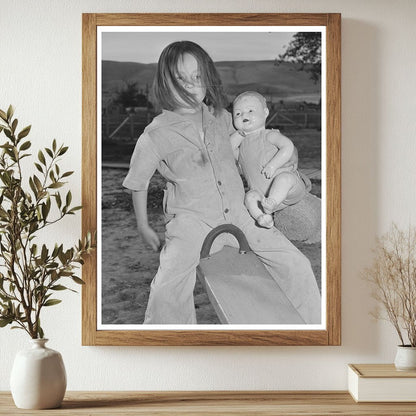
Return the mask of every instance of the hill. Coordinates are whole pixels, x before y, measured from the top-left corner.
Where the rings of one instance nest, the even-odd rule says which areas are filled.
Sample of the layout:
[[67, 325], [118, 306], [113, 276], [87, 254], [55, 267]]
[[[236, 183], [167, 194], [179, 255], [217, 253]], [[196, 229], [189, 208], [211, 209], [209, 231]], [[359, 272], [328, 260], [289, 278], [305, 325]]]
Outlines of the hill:
[[[274, 61], [223, 61], [216, 64], [226, 91], [230, 99], [239, 93], [248, 90], [255, 90], [267, 96], [267, 100], [275, 102], [280, 100], [291, 101], [297, 101], [318, 102], [320, 98], [320, 84], [315, 84], [306, 72], [297, 70], [293, 63], [283, 63], [276, 65]], [[110, 94], [122, 88], [126, 82], [136, 82], [142, 91], [151, 86], [155, 70], [156, 64], [145, 64], [130, 62], [102, 61], [102, 81], [103, 93]]]

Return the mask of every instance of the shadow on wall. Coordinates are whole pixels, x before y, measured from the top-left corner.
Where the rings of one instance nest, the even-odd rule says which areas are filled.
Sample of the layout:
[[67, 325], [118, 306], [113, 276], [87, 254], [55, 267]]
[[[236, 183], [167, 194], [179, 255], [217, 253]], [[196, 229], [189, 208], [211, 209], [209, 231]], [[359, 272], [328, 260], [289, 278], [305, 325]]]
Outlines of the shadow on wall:
[[375, 356], [381, 343], [374, 318], [369, 315], [374, 305], [370, 296], [371, 291], [367, 283], [361, 279], [360, 274], [363, 267], [370, 265], [375, 236], [378, 231], [379, 213], [378, 202], [381, 191], [379, 158], [380, 148], [380, 99], [379, 95], [380, 77], [379, 66], [381, 50], [379, 34], [380, 29], [365, 22], [352, 19], [342, 19], [342, 213], [342, 255], [342, 344], [351, 354]]

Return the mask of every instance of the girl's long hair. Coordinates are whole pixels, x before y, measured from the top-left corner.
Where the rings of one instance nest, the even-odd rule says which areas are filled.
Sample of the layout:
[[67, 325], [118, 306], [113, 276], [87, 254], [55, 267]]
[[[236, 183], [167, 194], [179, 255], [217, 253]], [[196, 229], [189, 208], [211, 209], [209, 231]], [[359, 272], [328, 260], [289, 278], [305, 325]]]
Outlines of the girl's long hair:
[[163, 109], [174, 110], [182, 105], [175, 96], [174, 92], [175, 90], [181, 99], [191, 106], [195, 106], [198, 104], [193, 97], [178, 81], [176, 75], [179, 60], [187, 53], [191, 55], [196, 59], [201, 76], [201, 83], [206, 89], [205, 104], [213, 108], [214, 114], [218, 114], [227, 105], [227, 101], [218, 72], [211, 58], [205, 50], [196, 43], [189, 41], [179, 41], [170, 44], [164, 48], [160, 56], [158, 63], [155, 77], [153, 83], [153, 95], [157, 106]]

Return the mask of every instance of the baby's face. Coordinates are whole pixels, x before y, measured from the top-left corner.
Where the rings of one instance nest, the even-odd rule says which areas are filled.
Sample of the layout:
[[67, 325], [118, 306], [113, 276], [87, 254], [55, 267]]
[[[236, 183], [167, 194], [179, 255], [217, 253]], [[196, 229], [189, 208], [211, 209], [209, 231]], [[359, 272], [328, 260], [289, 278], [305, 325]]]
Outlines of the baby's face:
[[234, 103], [233, 110], [233, 118], [235, 129], [248, 133], [264, 128], [266, 119], [269, 113], [268, 109], [264, 107], [260, 100], [256, 97], [252, 96], [243, 96]]

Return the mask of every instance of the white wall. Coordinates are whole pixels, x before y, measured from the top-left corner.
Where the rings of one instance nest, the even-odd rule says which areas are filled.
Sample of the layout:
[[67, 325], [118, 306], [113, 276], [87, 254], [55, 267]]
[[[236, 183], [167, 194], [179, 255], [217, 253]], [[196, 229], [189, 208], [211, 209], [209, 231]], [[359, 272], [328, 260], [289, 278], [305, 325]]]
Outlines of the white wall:
[[[397, 340], [389, 324], [374, 321], [368, 314], [373, 304], [368, 286], [359, 278], [359, 271], [369, 263], [375, 235], [386, 230], [392, 220], [403, 226], [415, 221], [416, 194], [414, 186], [416, 177], [415, 150], [416, 79], [415, 74], [416, 3], [412, 0], [259, 0], [212, 0], [208, 2], [193, 0], [70, 0], [0, 0], [0, 109], [12, 102], [23, 125], [33, 124], [31, 136], [35, 149], [48, 145], [54, 137], [70, 145], [70, 151], [65, 163], [77, 172], [69, 183], [76, 197], [80, 201], [81, 170], [81, 12], [342, 12], [342, 347], [81, 347], [81, 296], [69, 293], [64, 296], [64, 303], [45, 312], [44, 325], [47, 329], [51, 347], [60, 351], [65, 359], [69, 390], [142, 390], [346, 389], [346, 364], [352, 362], [392, 362]], [[15, 351], [26, 347], [27, 335], [3, 328], [0, 332], [0, 390], [7, 390], [9, 375]], [[51, 234], [45, 237], [52, 243], [56, 238], [70, 244], [80, 235], [80, 215], [59, 228], [60, 235]]]

